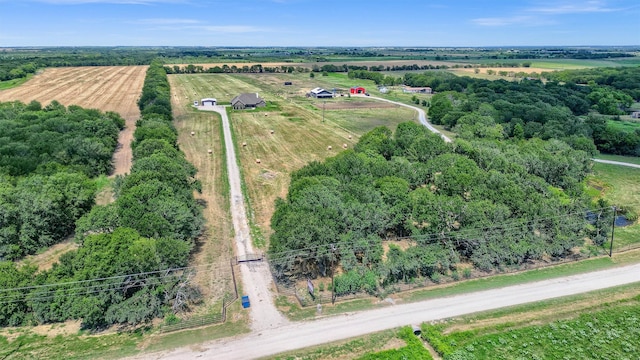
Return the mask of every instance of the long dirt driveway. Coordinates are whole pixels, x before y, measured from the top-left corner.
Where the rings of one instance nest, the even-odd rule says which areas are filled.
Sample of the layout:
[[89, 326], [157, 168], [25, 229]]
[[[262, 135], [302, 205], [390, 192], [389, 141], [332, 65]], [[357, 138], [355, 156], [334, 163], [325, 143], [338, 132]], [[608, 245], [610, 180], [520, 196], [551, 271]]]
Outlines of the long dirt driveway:
[[[273, 302], [274, 297], [271, 290], [272, 278], [270, 270], [266, 262], [241, 263], [242, 285], [243, 295], [248, 295], [251, 303], [250, 309], [251, 327], [254, 332], [259, 332], [280, 327], [288, 324], [288, 320], [278, 311]], [[200, 108], [220, 113], [222, 120], [226, 154], [226, 158], [230, 189], [231, 208], [237, 251], [237, 255], [241, 257], [245, 255], [254, 253], [251, 238], [242, 191], [240, 173], [237, 160], [229, 121], [225, 107], [220, 106]]]

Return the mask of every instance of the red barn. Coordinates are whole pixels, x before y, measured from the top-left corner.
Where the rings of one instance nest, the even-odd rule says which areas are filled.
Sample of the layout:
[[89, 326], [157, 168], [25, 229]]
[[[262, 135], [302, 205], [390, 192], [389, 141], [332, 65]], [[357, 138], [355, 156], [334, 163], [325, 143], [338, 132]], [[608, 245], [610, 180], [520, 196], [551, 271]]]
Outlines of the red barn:
[[352, 94], [364, 94], [366, 91], [364, 87], [356, 86], [358, 87], [351, 87], [350, 92]]

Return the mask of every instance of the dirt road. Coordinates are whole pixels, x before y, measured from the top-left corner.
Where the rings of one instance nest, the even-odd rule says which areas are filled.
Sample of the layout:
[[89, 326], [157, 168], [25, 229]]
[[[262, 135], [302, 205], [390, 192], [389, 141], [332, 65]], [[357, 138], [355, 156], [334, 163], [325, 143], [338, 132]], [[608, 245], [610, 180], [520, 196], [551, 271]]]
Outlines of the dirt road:
[[[426, 127], [431, 131], [441, 136], [445, 142], [451, 142], [452, 140], [448, 137], [443, 134], [429, 123], [426, 117], [424, 110], [414, 106], [409, 105], [399, 102], [389, 100], [382, 98], [371, 96], [367, 97], [369, 98], [394, 104], [406, 107], [414, 110], [418, 112], [419, 121]], [[356, 95], [359, 96], [365, 96], [367, 95]]]
[[[242, 285], [243, 295], [248, 295], [250, 301], [251, 327], [254, 332], [258, 332], [276, 328], [288, 324], [288, 320], [277, 310], [273, 301], [274, 297], [271, 290], [272, 284], [272, 278], [270, 270], [265, 262], [241, 263]], [[229, 120], [225, 108], [221, 106], [214, 106], [205, 110], [218, 112], [222, 119], [226, 153], [226, 158], [230, 189], [231, 209], [237, 250], [236, 255], [241, 256], [254, 253], [251, 238], [242, 191], [240, 173], [234, 147]]]
[[592, 159], [592, 161], [605, 164], [609, 164], [623, 166], [638, 168], [640, 168], [640, 165], [631, 163], [622, 162], [609, 160], [597, 159]]
[[640, 264], [594, 272], [490, 290], [394, 306], [356, 313], [348, 313], [315, 321], [294, 323], [267, 331], [255, 331], [248, 335], [230, 339], [223, 339], [199, 345], [198, 349], [180, 348], [167, 353], [145, 354], [144, 359], [185, 359], [200, 358], [207, 359], [216, 358], [228, 360], [237, 359], [252, 359], [339, 340], [397, 327], [448, 318], [466, 314], [582, 293], [627, 284], [640, 282]]

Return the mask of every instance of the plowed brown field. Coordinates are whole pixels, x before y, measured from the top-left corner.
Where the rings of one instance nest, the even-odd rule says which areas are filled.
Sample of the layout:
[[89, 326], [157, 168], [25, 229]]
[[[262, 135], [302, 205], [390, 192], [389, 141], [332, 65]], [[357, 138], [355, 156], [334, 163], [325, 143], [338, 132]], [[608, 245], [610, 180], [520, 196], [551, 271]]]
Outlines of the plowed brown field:
[[108, 66], [106, 67], [81, 67], [49, 68], [19, 87], [0, 91], [0, 101], [13, 101], [17, 100], [27, 103], [33, 100], [39, 101], [44, 106], [55, 100], [66, 106], [71, 105], [77, 105], [87, 108], [94, 108], [103, 111], [113, 111], [118, 113], [126, 120], [126, 128], [120, 133], [118, 149], [114, 155], [114, 175], [129, 173], [132, 155], [130, 145], [137, 120], [140, 116], [137, 101], [141, 93], [147, 66]]

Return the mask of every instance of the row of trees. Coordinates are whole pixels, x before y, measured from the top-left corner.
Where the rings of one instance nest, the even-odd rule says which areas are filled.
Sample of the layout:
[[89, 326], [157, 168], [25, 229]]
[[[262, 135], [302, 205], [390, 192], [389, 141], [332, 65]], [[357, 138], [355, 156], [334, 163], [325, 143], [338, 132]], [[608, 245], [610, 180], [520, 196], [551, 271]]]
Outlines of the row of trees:
[[[640, 154], [639, 131], [616, 126], [606, 116], [616, 116], [624, 113], [634, 100], [621, 89], [617, 89], [611, 86], [592, 83], [588, 86], [582, 86], [571, 83], [562, 84], [555, 82], [542, 83], [536, 80], [523, 80], [519, 82], [495, 81], [459, 77], [446, 73], [426, 73], [422, 74], [405, 74], [404, 83], [413, 86], [431, 86], [438, 93], [432, 97], [429, 115], [432, 121], [452, 129], [460, 125], [478, 124], [475, 129], [488, 134], [476, 134], [482, 137], [491, 134], [497, 138], [508, 137], [523, 138], [562, 139], [582, 150], [595, 151], [594, 144], [600, 150], [613, 153], [632, 155]], [[501, 128], [499, 132], [496, 123]]]
[[181, 311], [200, 299], [198, 289], [188, 283], [189, 274], [182, 267], [186, 266], [195, 238], [202, 232], [203, 222], [200, 206], [196, 202], [192, 193], [201, 186], [194, 178], [195, 170], [177, 147], [177, 134], [172, 125], [169, 85], [161, 63], [153, 62], [148, 70], [139, 104], [142, 116], [137, 125], [132, 146], [134, 155], [131, 173], [123, 177], [118, 177], [114, 186], [115, 202], [107, 205], [94, 207], [77, 221], [75, 230], [80, 249], [64, 254], [51, 270], [38, 272], [35, 268], [27, 266], [20, 267], [8, 262], [0, 263], [0, 326], [63, 321], [69, 319], [82, 319], [83, 327], [95, 329], [112, 324], [137, 324], [173, 311]]
[[33, 101], [27, 105], [20, 102], [0, 103], [0, 196], [0, 260], [15, 260], [61, 241], [72, 234], [75, 221], [92, 208], [97, 186], [92, 177], [108, 174], [111, 169], [111, 158], [116, 147], [119, 130], [125, 125], [120, 115], [71, 106], [67, 108], [55, 101], [43, 108], [40, 103]]
[[[572, 248], [583, 244], [585, 236], [597, 235], [584, 219], [589, 202], [580, 185], [590, 168], [589, 155], [557, 140], [539, 140], [500, 142], [474, 139], [457, 141], [452, 146], [416, 123], [401, 123], [393, 135], [388, 128], [378, 128], [364, 135], [355, 147], [323, 162], [313, 162], [292, 174], [287, 199], [278, 199], [272, 221], [273, 233], [269, 249], [278, 279], [285, 280], [294, 277], [326, 275], [332, 266], [346, 273], [337, 283], [351, 290], [373, 289], [400, 281], [447, 272], [461, 261], [471, 262], [479, 269], [488, 270], [502, 266], [515, 265], [545, 257], [560, 258], [570, 254]], [[387, 238], [407, 238], [412, 246], [404, 250], [393, 246], [385, 253], [381, 242]]]

